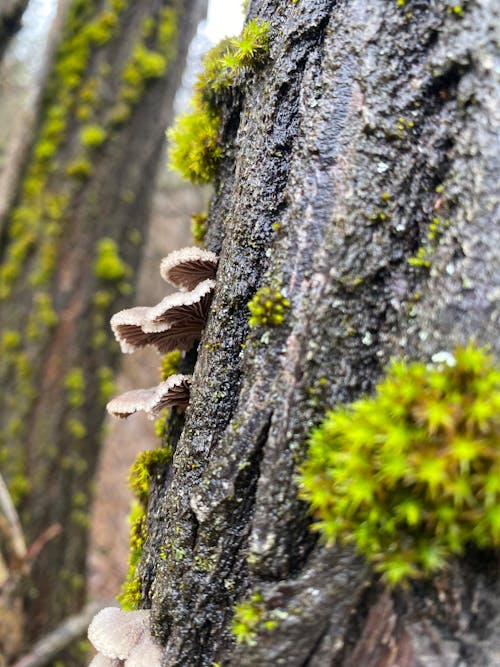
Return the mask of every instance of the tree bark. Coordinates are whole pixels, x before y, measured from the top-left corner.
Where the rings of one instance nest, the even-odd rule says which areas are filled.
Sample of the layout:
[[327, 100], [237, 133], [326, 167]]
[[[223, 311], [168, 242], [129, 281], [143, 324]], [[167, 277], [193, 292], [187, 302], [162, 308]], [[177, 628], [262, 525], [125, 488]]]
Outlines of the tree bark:
[[20, 28], [22, 15], [28, 3], [28, 0], [4, 0], [0, 9], [0, 62], [2, 58], [6, 47], [11, 38]]
[[[347, 548], [326, 548], [309, 529], [308, 507], [297, 499], [296, 469], [305, 454], [307, 435], [329, 409], [372, 390], [392, 356], [426, 360], [473, 337], [498, 355], [499, 250], [498, 137], [494, 110], [500, 96], [494, 33], [500, 10], [493, 0], [462, 3], [409, 1], [404, 4], [382, 0], [252, 0], [248, 15], [271, 22], [270, 59], [264, 69], [249, 75], [244, 89], [224, 111], [223, 140], [226, 149], [209, 215], [208, 247], [220, 255], [216, 294], [195, 365], [190, 405], [171, 467], [155, 485], [149, 500], [148, 537], [142, 562], [144, 604], [152, 607], [155, 633], [164, 645], [164, 666], [252, 665], [393, 667], [498, 664], [500, 609], [497, 553], [471, 552], [433, 580], [389, 593], [360, 558]], [[282, 620], [274, 630], [261, 630], [254, 646], [236, 645], [229, 629], [234, 605], [257, 590], [267, 608], [280, 610]], [[247, 304], [260, 284], [281, 288], [292, 304], [284, 324], [272, 330], [249, 329]], [[434, 245], [428, 239], [430, 224], [436, 215], [445, 220]], [[430, 266], [409, 264], [423, 246]]]
[[32, 148], [17, 188], [17, 197], [5, 220], [0, 240], [0, 375], [2, 386], [0, 405], [0, 461], [12, 495], [18, 505], [28, 544], [49, 527], [59, 525], [62, 532], [45, 546], [33, 565], [26, 602], [26, 640], [30, 642], [82, 607], [85, 597], [84, 577], [90, 495], [100, 442], [104, 408], [118, 357], [116, 344], [111, 342], [107, 333], [110, 314], [128, 302], [140, 256], [141, 239], [145, 236], [155, 176], [164, 144], [164, 131], [171, 118], [173, 100], [183, 69], [189, 43], [206, 8], [205, 0], [149, 0], [139, 3], [73, 0], [65, 20], [62, 37], [48, 80]]

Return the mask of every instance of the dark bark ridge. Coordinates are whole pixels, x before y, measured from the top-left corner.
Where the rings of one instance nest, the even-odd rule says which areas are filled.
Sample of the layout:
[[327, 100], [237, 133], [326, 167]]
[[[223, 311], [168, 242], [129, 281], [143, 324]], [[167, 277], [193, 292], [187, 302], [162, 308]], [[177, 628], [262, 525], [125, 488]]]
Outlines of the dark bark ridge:
[[[297, 499], [295, 469], [304, 455], [307, 434], [328, 408], [372, 390], [391, 355], [425, 359], [472, 336], [498, 353], [498, 253], [497, 138], [493, 130], [493, 106], [499, 98], [500, 84], [492, 69], [495, 49], [493, 30], [500, 9], [490, 0], [468, 3], [460, 18], [443, 2], [331, 2], [304, 0], [298, 3], [253, 2], [249, 13], [271, 22], [271, 61], [244, 94], [237, 123], [229, 109], [227, 133], [235, 132], [233, 151], [223, 166], [209, 217], [209, 247], [220, 255], [216, 294], [194, 372], [191, 402], [171, 469], [151, 498], [143, 578], [157, 633], [165, 644], [164, 665], [394, 665], [497, 664], [495, 629], [499, 617], [497, 557], [470, 555], [434, 581], [391, 594], [372, 584], [362, 564], [349, 550], [325, 550], [308, 530], [307, 509]], [[235, 645], [229, 631], [232, 606], [250, 591], [259, 591], [272, 608], [279, 607], [287, 620], [271, 631], [260, 630], [256, 646]], [[289, 318], [277, 330], [248, 329], [246, 304], [260, 284], [280, 288], [291, 302]], [[478, 619], [490, 618], [486, 635]], [[429, 234], [435, 217], [438, 235]], [[381, 651], [368, 659], [375, 644]], [[162, 544], [168, 559], [158, 556]]]

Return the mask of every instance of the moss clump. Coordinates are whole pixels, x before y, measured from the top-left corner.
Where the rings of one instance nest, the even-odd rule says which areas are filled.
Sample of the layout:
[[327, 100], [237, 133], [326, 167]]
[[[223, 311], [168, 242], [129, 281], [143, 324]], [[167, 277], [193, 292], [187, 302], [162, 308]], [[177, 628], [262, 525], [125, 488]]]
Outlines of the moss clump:
[[255, 19], [247, 24], [238, 38], [224, 40], [207, 54], [204, 60], [204, 68], [197, 81], [191, 111], [179, 117], [174, 125], [168, 133], [170, 146], [169, 155], [170, 166], [188, 180], [194, 183], [207, 183], [213, 180], [218, 165], [223, 153], [219, 138], [221, 115], [221, 106], [227, 96], [232, 94], [234, 88], [246, 69], [259, 66], [267, 58], [269, 24]]
[[80, 140], [83, 145], [90, 148], [96, 148], [100, 146], [105, 142], [107, 138], [107, 134], [104, 128], [94, 124], [90, 124], [83, 127], [80, 132]]
[[290, 305], [289, 300], [284, 297], [281, 291], [272, 289], [268, 287], [262, 287], [254, 296], [248, 305], [251, 315], [249, 319], [249, 323], [251, 327], [262, 326], [269, 326], [273, 327], [278, 326], [284, 321], [285, 311]]
[[85, 398], [85, 380], [83, 370], [78, 367], [74, 367], [69, 370], [64, 379], [64, 386], [68, 393], [67, 396], [68, 403], [71, 407], [76, 408], [83, 405]]
[[141, 599], [141, 583], [138, 571], [138, 567], [142, 553], [143, 546], [147, 535], [146, 526], [146, 515], [145, 510], [147, 502], [150, 482], [156, 469], [169, 463], [172, 458], [172, 451], [167, 447], [164, 448], [146, 451], [140, 454], [130, 469], [129, 476], [129, 485], [138, 501], [133, 503], [129, 519], [131, 525], [130, 538], [130, 551], [128, 573], [118, 598], [123, 609], [132, 610], [137, 608]]
[[282, 616], [286, 616], [286, 612], [284, 613], [279, 610], [269, 610], [267, 609], [262, 596], [259, 592], [254, 592], [248, 599], [236, 605], [232, 622], [231, 630], [236, 639], [237, 643], [244, 643], [251, 646], [257, 645], [257, 633], [264, 631], [271, 631], [277, 627]]
[[99, 367], [97, 372], [98, 388], [98, 396], [100, 404], [106, 404], [115, 393], [116, 387], [114, 380], [114, 373], [111, 367], [105, 366]]
[[193, 238], [194, 242], [198, 245], [203, 246], [206, 234], [207, 228], [207, 220], [208, 216], [207, 213], [202, 213], [200, 214], [196, 214], [191, 217], [191, 231]]
[[161, 378], [163, 382], [172, 375], [176, 374], [179, 370], [180, 363], [182, 358], [182, 353], [178, 350], [174, 350], [166, 354], [162, 358], [160, 373]]
[[454, 355], [442, 355], [448, 364], [427, 365], [420, 363], [393, 362], [384, 380], [377, 386], [375, 395], [332, 411], [310, 437], [308, 455], [300, 471], [301, 497], [311, 503], [311, 508], [318, 520], [314, 527], [322, 532], [328, 541], [353, 542], [359, 552], [372, 562], [390, 586], [409, 578], [426, 575], [443, 568], [450, 555], [463, 553], [467, 544], [490, 548], [500, 545], [500, 372], [484, 349], [470, 345], [456, 348]]
[[160, 448], [146, 451], [139, 454], [134, 463], [130, 469], [128, 481], [130, 487], [139, 501], [146, 503], [148, 497], [150, 481], [156, 468], [167, 465], [172, 459], [172, 450], [168, 448]]
[[111, 282], [115, 282], [123, 279], [129, 272], [128, 267], [119, 256], [117, 243], [112, 238], [101, 238], [97, 244], [97, 254], [94, 266], [95, 273], [98, 278], [104, 281]]
[[76, 179], [81, 180], [85, 180], [91, 175], [93, 170], [92, 165], [87, 159], [83, 158], [78, 158], [69, 163], [66, 168], [66, 174]]

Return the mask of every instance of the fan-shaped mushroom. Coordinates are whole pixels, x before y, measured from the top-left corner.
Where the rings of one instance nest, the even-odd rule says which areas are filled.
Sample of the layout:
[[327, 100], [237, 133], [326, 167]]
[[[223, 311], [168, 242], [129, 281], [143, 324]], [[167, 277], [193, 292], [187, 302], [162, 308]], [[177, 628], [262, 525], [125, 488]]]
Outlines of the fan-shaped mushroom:
[[111, 400], [107, 405], [107, 411], [114, 416], [124, 418], [139, 411], [144, 411], [153, 420], [163, 409], [175, 406], [181, 413], [185, 410], [189, 401], [191, 376], [187, 375], [176, 374], [171, 376], [165, 381], [156, 386], [146, 389], [131, 390]]
[[161, 261], [160, 269], [160, 273], [163, 279], [183, 291], [188, 291], [194, 289], [199, 283], [209, 279], [214, 279], [218, 260], [216, 255], [210, 251], [203, 250], [197, 247], [187, 247], [171, 253]]

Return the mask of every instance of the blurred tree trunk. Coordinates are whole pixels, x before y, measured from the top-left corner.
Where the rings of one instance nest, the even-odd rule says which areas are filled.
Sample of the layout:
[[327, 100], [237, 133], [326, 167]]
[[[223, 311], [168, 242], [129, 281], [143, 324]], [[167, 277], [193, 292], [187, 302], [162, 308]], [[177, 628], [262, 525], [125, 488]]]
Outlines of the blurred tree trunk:
[[2, 0], [2, 3], [0, 7], [0, 60], [2, 59], [6, 47], [10, 39], [17, 31], [20, 27], [22, 15], [28, 3], [28, 0]]
[[33, 564], [26, 600], [28, 642], [80, 607], [85, 599], [85, 563], [90, 495], [100, 442], [105, 403], [113, 390], [112, 379], [117, 360], [117, 347], [108, 334], [108, 316], [129, 301], [147, 224], [155, 177], [165, 143], [164, 132], [171, 117], [173, 99], [180, 80], [190, 40], [206, 8], [205, 0], [147, 0], [137, 3], [120, 0], [72, 0], [65, 18], [61, 38], [47, 82], [32, 146], [21, 174], [13, 206], [4, 217], [0, 240], [0, 464], [21, 517], [28, 544], [53, 525], [62, 527], [59, 535], [47, 543]]
[[[435, 578], [389, 594], [350, 549], [324, 547], [308, 529], [307, 507], [298, 500], [294, 473], [304, 454], [307, 434], [329, 408], [371, 391], [392, 355], [425, 360], [472, 337], [498, 354], [499, 232], [498, 221], [498, 137], [494, 114], [500, 95], [494, 36], [499, 10], [496, 0], [472, 0], [467, 3], [372, 0], [299, 0], [252, 0], [249, 14], [271, 22], [270, 59], [264, 69], [249, 75], [245, 89], [224, 111], [223, 137], [226, 149], [209, 215], [208, 247], [220, 255], [216, 294], [195, 367], [191, 401], [172, 465], [153, 488], [149, 501], [147, 541], [141, 567], [145, 605], [152, 606], [154, 630], [165, 646], [165, 665], [208, 665], [396, 667], [500, 664], [498, 554], [472, 553]], [[253, 592], [261, 594], [264, 606], [280, 611], [278, 627], [258, 629], [255, 645], [235, 644], [230, 629], [233, 606]], [[275, 329], [249, 328], [247, 304], [261, 284], [281, 288], [292, 302], [285, 322]], [[429, 231], [434, 218], [441, 220], [437, 240]]]

